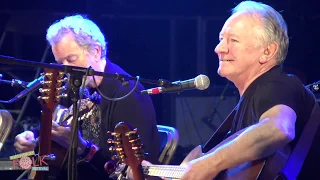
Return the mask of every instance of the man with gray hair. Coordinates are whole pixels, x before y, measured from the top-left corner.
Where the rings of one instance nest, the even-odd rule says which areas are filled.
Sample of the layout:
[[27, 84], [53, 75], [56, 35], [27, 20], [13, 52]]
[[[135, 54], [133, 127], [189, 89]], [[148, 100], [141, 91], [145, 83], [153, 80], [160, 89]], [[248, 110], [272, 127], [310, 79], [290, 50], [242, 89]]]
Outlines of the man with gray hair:
[[310, 91], [306, 89], [298, 78], [292, 75], [285, 74], [282, 69], [282, 65], [287, 55], [289, 40], [287, 32], [287, 25], [283, 18], [278, 12], [268, 5], [252, 1], [243, 1], [234, 8], [231, 15], [227, 20], [219, 34], [220, 41], [215, 50], [218, 56], [219, 62], [218, 74], [226, 78], [234, 83], [238, 90], [240, 95], [240, 100], [234, 111], [235, 112], [230, 131], [230, 136], [239, 132], [239, 136], [213, 150], [202, 157], [189, 162], [187, 170], [181, 180], [206, 180], [215, 178], [222, 171], [239, 165], [268, 157], [284, 146], [294, 147], [297, 141], [300, 136], [306, 122], [309, 118], [313, 108], [317, 106], [314, 96]]
[[[150, 97], [142, 94], [138, 93], [145, 88], [139, 83], [135, 92], [119, 101], [111, 101], [110, 98], [120, 98], [127, 94], [133, 89], [135, 82], [131, 81], [126, 85], [118, 80], [96, 76], [88, 76], [85, 85], [88, 90], [87, 97], [91, 97], [88, 103], [84, 103], [88, 110], [86, 115], [82, 115], [79, 124], [80, 131], [78, 139], [80, 144], [77, 152], [79, 160], [78, 171], [78, 179], [108, 179], [108, 174], [104, 168], [105, 163], [111, 159], [111, 154], [108, 149], [107, 139], [108, 141], [107, 131], [114, 131], [115, 126], [122, 121], [138, 129], [138, 132], [143, 142], [145, 151], [149, 153], [146, 160], [154, 163], [158, 162], [160, 147], [160, 140], [158, 132], [154, 107]], [[55, 23], [48, 28], [46, 38], [52, 48], [53, 54], [57, 63], [65, 65], [84, 67], [90, 67], [97, 71], [130, 75], [107, 58], [107, 48], [105, 38], [97, 25], [90, 20], [80, 15], [66, 17]], [[39, 135], [37, 131], [27, 131], [17, 135], [14, 145], [18, 152], [26, 152], [34, 149], [36, 145], [34, 140]], [[69, 148], [71, 140], [71, 129], [69, 125], [63, 126], [53, 122], [52, 129], [52, 139], [65, 148]], [[66, 179], [65, 169], [62, 169], [58, 179]]]

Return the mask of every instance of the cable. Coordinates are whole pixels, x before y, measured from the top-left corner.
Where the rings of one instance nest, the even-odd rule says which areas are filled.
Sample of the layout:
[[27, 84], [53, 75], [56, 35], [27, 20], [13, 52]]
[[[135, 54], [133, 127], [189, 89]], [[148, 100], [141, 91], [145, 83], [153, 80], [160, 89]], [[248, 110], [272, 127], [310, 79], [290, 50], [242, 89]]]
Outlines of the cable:
[[123, 96], [118, 98], [110, 98], [104, 95], [100, 90], [101, 89], [99, 89], [94, 76], [93, 75], [93, 79], [96, 86], [96, 88], [100, 95], [104, 98], [111, 101], [117, 101], [122, 100], [132, 94], [136, 89], [139, 83], [140, 77], [138, 76], [136, 76], [136, 82], [133, 88], [130, 92]]

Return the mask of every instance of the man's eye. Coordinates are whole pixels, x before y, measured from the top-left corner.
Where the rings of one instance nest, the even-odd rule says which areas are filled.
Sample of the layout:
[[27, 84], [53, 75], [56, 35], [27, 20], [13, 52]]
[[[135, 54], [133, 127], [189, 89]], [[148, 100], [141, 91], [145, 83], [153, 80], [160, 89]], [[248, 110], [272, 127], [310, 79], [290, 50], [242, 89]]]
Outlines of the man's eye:
[[77, 60], [77, 58], [68, 58], [67, 61], [69, 62], [73, 62]]
[[239, 42], [237, 40], [233, 39], [231, 39], [231, 42]]

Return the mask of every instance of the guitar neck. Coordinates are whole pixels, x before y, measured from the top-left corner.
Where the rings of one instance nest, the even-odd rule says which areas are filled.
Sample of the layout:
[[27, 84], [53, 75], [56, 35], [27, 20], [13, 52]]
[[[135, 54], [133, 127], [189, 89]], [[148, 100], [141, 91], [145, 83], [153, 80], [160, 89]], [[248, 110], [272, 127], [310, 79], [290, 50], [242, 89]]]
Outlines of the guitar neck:
[[166, 178], [179, 179], [182, 177], [185, 172], [186, 167], [177, 166], [173, 165], [144, 165], [146, 166], [141, 166], [143, 167], [143, 171], [145, 175], [152, 176], [162, 177]]

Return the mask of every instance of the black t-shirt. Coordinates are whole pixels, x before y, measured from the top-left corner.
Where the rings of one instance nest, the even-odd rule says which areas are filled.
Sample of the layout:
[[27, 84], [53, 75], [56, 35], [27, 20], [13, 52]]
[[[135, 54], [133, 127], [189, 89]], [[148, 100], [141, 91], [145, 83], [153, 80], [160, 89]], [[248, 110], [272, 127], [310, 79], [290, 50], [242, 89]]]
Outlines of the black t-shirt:
[[[145, 88], [139, 83], [135, 91], [127, 97], [118, 101], [111, 101], [102, 97], [102, 99], [99, 105], [99, 114], [101, 114], [101, 121], [99, 126], [100, 132], [98, 132], [99, 139], [98, 145], [100, 149], [94, 156], [90, 163], [78, 164], [78, 179], [108, 179], [108, 175], [104, 169], [104, 164], [111, 159], [112, 153], [108, 150], [110, 146], [107, 142], [108, 138], [107, 133], [109, 131], [113, 132], [116, 125], [121, 121], [126, 123], [137, 129], [140, 137], [144, 146], [144, 151], [148, 153], [146, 160], [151, 162], [157, 164], [160, 151], [160, 138], [158, 132], [155, 112], [153, 104], [149, 95], [143, 95], [139, 92]], [[134, 87], [136, 81], [128, 81], [130, 84], [125, 85], [119, 80], [111, 78], [104, 78], [102, 83], [98, 88], [103, 95], [109, 98], [119, 98], [129, 93]], [[129, 75], [125, 71], [115, 64], [107, 60], [107, 64], [105, 72], [110, 73], [115, 73]], [[66, 171], [61, 171], [59, 179], [63, 179], [67, 177]], [[90, 89], [91, 93], [97, 89]], [[97, 133], [94, 130], [93, 133]]]
[[[131, 125], [133, 128], [137, 128], [139, 134], [141, 138], [144, 145], [144, 150], [149, 154], [146, 160], [157, 164], [159, 155], [160, 147], [160, 140], [158, 131], [157, 126], [155, 111], [153, 104], [149, 95], [143, 95], [139, 92], [145, 88], [139, 83], [136, 89], [132, 94], [125, 98], [121, 100], [117, 101], [111, 101], [103, 98], [100, 105], [102, 117], [101, 127], [100, 144], [105, 144], [107, 140], [107, 136], [105, 136], [105, 131], [113, 131], [115, 126], [121, 121]], [[127, 81], [131, 84], [125, 85], [120, 81], [109, 78], [105, 78], [99, 88], [105, 96], [109, 97], [118, 98], [122, 97], [129, 93], [134, 87], [135, 83], [134, 81]], [[108, 62], [108, 73], [128, 74], [118, 66], [115, 64]], [[105, 148], [109, 146], [107, 146], [101, 146]]]
[[238, 104], [237, 111], [234, 118], [233, 123], [231, 130], [231, 135], [235, 132], [254, 124], [258, 123], [260, 118], [262, 114], [271, 108], [277, 105], [281, 104], [286, 105], [290, 107], [296, 112], [297, 118], [295, 127], [296, 133], [295, 139], [292, 143], [299, 137], [304, 127], [305, 122], [308, 120], [314, 105], [316, 103], [314, 96], [311, 91], [305, 88], [300, 80], [296, 76], [287, 74], [283, 72], [281, 67], [277, 65], [259, 77], [251, 83], [244, 93], [240, 100]]

